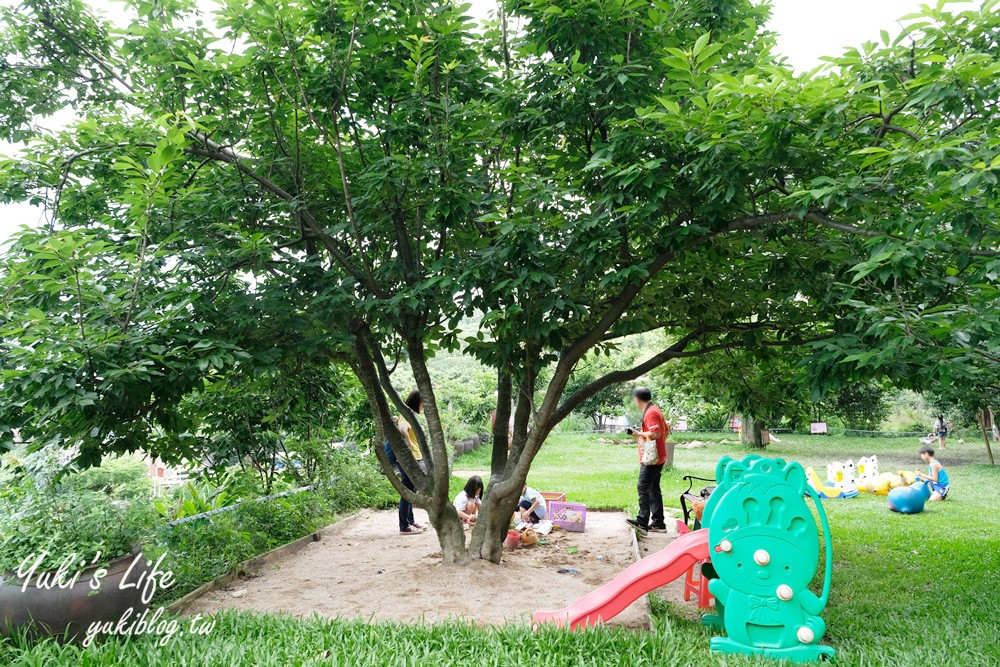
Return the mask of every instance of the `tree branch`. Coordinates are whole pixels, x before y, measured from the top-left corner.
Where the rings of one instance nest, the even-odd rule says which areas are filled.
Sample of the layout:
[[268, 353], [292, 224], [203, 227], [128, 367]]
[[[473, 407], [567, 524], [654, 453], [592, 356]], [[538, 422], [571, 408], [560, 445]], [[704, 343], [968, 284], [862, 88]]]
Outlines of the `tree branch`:
[[317, 238], [334, 258], [347, 272], [376, 296], [383, 299], [391, 297], [390, 293], [378, 286], [372, 278], [354, 264], [343, 250], [339, 248], [335, 239], [324, 232], [313, 214], [299, 203], [293, 195], [275, 183], [244, 164], [243, 160], [247, 158], [215, 143], [200, 133], [193, 133], [203, 146], [189, 145], [185, 150], [190, 154], [226, 163], [233, 166], [241, 173], [247, 176], [271, 194], [297, 207], [297, 211], [308, 226], [311, 234]]
[[863, 229], [846, 223], [837, 222], [826, 215], [818, 212], [810, 212], [805, 215], [806, 219], [836, 230], [851, 234], [865, 236], [871, 238], [876, 238], [880, 237], [891, 238], [898, 240], [907, 240], [900, 237], [893, 236], [879, 231]]

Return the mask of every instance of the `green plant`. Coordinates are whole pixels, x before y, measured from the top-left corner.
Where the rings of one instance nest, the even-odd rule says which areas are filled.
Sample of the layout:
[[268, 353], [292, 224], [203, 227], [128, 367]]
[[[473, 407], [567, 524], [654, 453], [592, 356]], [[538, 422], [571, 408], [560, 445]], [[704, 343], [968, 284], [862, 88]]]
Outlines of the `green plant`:
[[855, 381], [844, 385], [836, 395], [832, 403], [832, 409], [835, 414], [843, 419], [845, 426], [850, 429], [874, 431], [887, 419], [891, 412], [891, 398], [886, 388], [876, 382], [868, 381]]
[[33, 556], [38, 559], [39, 571], [57, 568], [67, 556], [74, 555], [76, 564], [106, 563], [131, 551], [142, 544], [152, 525], [152, 514], [147, 502], [115, 500], [100, 492], [69, 490], [57, 490], [48, 492], [31, 492], [5, 507], [6, 516], [0, 531], [0, 570], [16, 570], [25, 559]]
[[254, 550], [247, 532], [241, 528], [230, 512], [213, 517], [209, 520], [188, 522], [170, 527], [165, 524], [161, 526], [158, 542], [160, 551], [164, 556], [164, 566], [174, 574], [176, 585], [159, 591], [158, 604], [183, 596], [203, 584], [233, 569], [238, 564], [261, 553]]
[[161, 499], [154, 501], [154, 507], [159, 514], [168, 519], [178, 519], [192, 516], [219, 509], [233, 504], [238, 500], [227, 491], [228, 484], [233, 477], [230, 472], [221, 483], [216, 484], [206, 481], [189, 480], [174, 491], [168, 499]]
[[[158, 546], [166, 553], [165, 564], [175, 575], [178, 584], [163, 592], [162, 601], [180, 597], [215, 577], [231, 570], [239, 563], [332, 523], [340, 515], [363, 507], [388, 508], [399, 499], [371, 457], [343, 449], [333, 449], [327, 461], [326, 478], [315, 485], [314, 489], [271, 500], [262, 500], [253, 494], [242, 495], [241, 472], [234, 468], [231, 498], [240, 495], [242, 499], [239, 508], [207, 518], [160, 528]], [[257, 488], [251, 478], [250, 484]]]
[[16, 461], [9, 459], [4, 463], [6, 487], [0, 498], [0, 514], [5, 518], [0, 524], [0, 572], [17, 569], [27, 559], [37, 564], [38, 572], [57, 568], [72, 556], [71, 570], [86, 564], [106, 563], [127, 554], [151, 537], [155, 516], [150, 501], [143, 497], [128, 499], [116, 497], [110, 492], [88, 489], [86, 483], [77, 483], [72, 473], [60, 479], [58, 459], [54, 452], [46, 451]]
[[82, 490], [100, 491], [117, 498], [149, 498], [152, 494], [153, 488], [146, 464], [142, 459], [134, 456], [109, 457], [102, 461], [100, 466], [89, 468], [61, 480], [64, 487]]

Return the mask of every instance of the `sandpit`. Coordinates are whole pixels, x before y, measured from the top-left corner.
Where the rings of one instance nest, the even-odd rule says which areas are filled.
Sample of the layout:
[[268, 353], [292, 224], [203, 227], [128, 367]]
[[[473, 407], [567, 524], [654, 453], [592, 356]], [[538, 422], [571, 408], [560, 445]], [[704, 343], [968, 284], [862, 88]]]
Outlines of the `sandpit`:
[[[621, 512], [589, 512], [586, 533], [555, 531], [547, 537], [548, 544], [508, 551], [500, 565], [478, 561], [466, 566], [441, 566], [440, 549], [435, 535], [430, 531], [418, 536], [399, 536], [394, 511], [365, 511], [324, 531], [321, 540], [268, 566], [256, 576], [239, 578], [227, 587], [207, 593], [186, 608], [185, 613], [213, 613], [223, 609], [361, 619], [371, 621], [430, 622], [456, 620], [483, 625], [530, 622], [532, 611], [562, 608], [605, 583], [634, 562], [632, 535]], [[648, 610], [644, 597], [611, 621], [612, 625], [634, 628], [648, 628]], [[417, 521], [427, 525], [426, 515], [418, 510]], [[559, 569], [576, 569], [576, 574], [559, 573]]]

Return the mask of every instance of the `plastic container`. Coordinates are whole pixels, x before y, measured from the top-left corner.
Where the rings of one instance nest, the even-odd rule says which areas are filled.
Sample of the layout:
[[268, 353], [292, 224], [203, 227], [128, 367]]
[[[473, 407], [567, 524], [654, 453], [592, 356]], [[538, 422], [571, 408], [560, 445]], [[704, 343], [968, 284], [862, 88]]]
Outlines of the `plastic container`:
[[541, 492], [542, 497], [546, 502], [547, 505], [553, 502], [564, 502], [567, 496], [566, 493], [558, 492]]
[[549, 504], [549, 515], [554, 525], [571, 532], [584, 532], [585, 528], [587, 508], [585, 504], [555, 501]]
[[520, 539], [520, 533], [515, 530], [511, 530], [507, 532], [507, 536], [504, 541], [504, 547], [511, 549], [515, 548], [519, 545]]

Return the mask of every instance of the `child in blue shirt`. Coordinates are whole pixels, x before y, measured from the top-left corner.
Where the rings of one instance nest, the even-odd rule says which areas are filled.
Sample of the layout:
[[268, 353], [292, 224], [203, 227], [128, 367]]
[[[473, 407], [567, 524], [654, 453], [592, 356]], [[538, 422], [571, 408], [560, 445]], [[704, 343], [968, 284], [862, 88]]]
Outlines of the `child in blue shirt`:
[[929, 500], [934, 501], [944, 500], [946, 497], [950, 488], [950, 481], [947, 473], [940, 462], [935, 457], [935, 451], [930, 445], [925, 445], [920, 450], [920, 456], [923, 461], [928, 464], [928, 473], [926, 474], [916, 470], [916, 476], [920, 479], [925, 480], [930, 486], [932, 493]]

